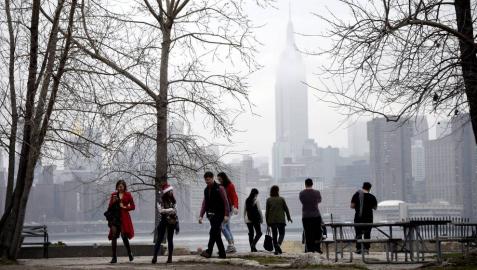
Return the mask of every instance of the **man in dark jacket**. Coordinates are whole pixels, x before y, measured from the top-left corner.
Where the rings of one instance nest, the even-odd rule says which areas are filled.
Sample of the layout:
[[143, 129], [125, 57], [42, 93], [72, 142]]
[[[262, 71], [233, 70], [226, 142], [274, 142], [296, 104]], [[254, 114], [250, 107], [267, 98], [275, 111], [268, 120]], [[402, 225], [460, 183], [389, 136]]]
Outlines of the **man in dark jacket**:
[[321, 215], [319, 210], [318, 205], [322, 200], [320, 192], [317, 190], [313, 189], [313, 183], [312, 179], [305, 179], [305, 189], [299, 193], [299, 198], [302, 204], [302, 221], [304, 229], [305, 237], [306, 252], [315, 252], [322, 253], [321, 249], [322, 231], [321, 227], [322, 221]]
[[[374, 195], [369, 193], [372, 186], [370, 182], [364, 182], [361, 190], [358, 190], [353, 196], [351, 202], [351, 208], [355, 209], [354, 223], [373, 223], [373, 210], [377, 210], [377, 201]], [[365, 226], [356, 226], [355, 229], [356, 235], [356, 239], [361, 239], [364, 235], [364, 239], [370, 239], [371, 233], [371, 227]], [[370, 243], [364, 243], [364, 250], [361, 250], [361, 244], [356, 242], [356, 253], [360, 254], [362, 252], [368, 253], [370, 248]]]
[[208, 248], [200, 254], [202, 257], [210, 258], [212, 254], [214, 245], [217, 244], [219, 251], [219, 258], [226, 258], [225, 248], [221, 236], [221, 229], [223, 222], [226, 222], [229, 218], [229, 206], [225, 188], [214, 181], [214, 176], [212, 172], [205, 172], [204, 177], [207, 186], [204, 190], [204, 197], [200, 214], [199, 223], [202, 224], [204, 214], [207, 214], [207, 218], [209, 219], [211, 228], [209, 234]]

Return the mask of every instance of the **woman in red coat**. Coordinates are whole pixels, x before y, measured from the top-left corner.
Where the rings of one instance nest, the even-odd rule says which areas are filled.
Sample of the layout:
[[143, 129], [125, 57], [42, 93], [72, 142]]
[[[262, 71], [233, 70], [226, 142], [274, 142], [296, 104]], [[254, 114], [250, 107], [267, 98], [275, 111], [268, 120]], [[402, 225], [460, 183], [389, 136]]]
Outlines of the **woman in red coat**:
[[132, 255], [128, 239], [132, 239], [134, 235], [134, 231], [129, 211], [136, 209], [131, 193], [127, 192], [127, 188], [126, 184], [124, 180], [119, 180], [116, 184], [116, 192], [112, 193], [110, 198], [109, 207], [112, 211], [117, 213], [117, 217], [113, 221], [109, 222], [110, 231], [108, 236], [109, 240], [112, 240], [112, 258], [111, 263], [117, 263], [117, 257], [116, 253], [117, 247], [117, 239], [121, 235], [125, 247], [126, 247], [129, 258], [129, 262], [133, 260], [133, 255]]

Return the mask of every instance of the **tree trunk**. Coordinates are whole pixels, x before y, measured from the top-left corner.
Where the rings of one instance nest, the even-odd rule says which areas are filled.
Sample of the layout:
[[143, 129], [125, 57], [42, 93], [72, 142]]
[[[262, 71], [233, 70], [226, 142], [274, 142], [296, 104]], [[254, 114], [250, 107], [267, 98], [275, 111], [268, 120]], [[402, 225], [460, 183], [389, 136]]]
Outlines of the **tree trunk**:
[[[163, 36], [161, 52], [160, 73], [160, 79], [159, 94], [156, 100], [157, 119], [156, 140], [156, 161], [155, 184], [156, 208], [157, 204], [161, 202], [161, 198], [160, 191], [163, 184], [167, 183], [168, 168], [167, 129], [168, 119], [167, 109], [168, 103], [167, 99], [168, 89], [168, 72], [169, 58], [171, 39], [171, 33], [172, 23], [165, 23], [165, 26], [162, 32]], [[160, 221], [160, 214], [155, 210], [155, 226], [157, 227]]]
[[459, 39], [460, 56], [466, 95], [469, 106], [469, 112], [476, 143], [477, 143], [477, 59], [476, 54], [477, 50], [473, 44], [474, 39], [472, 19], [471, 13], [470, 0], [455, 0], [455, 6], [457, 26], [460, 33], [467, 37], [467, 40]]
[[[33, 169], [29, 169], [35, 166], [35, 162], [29, 159], [31, 151], [31, 142], [32, 122], [34, 110], [34, 101], [36, 92], [36, 88], [35, 84], [37, 75], [38, 59], [38, 47], [40, 0], [34, 0], [32, 4], [32, 13], [30, 29], [30, 43], [29, 64], [27, 86], [27, 99], [25, 105], [25, 119], [22, 146], [15, 188], [12, 200], [7, 210], [2, 217], [0, 224], [0, 255], [9, 259], [16, 259], [26, 209], [26, 205], [33, 178]], [[31, 170], [31, 177], [28, 175]]]
[[25, 181], [25, 185], [21, 196], [19, 199], [19, 203], [16, 217], [14, 230], [11, 239], [10, 247], [9, 249], [10, 259], [16, 259], [21, 245], [21, 235], [23, 228], [29, 195], [33, 183], [34, 173], [34, 169], [36, 165], [36, 160], [38, 160], [38, 154], [37, 157], [32, 159], [29, 163], [27, 169]]
[[13, 193], [15, 166], [16, 144], [18, 116], [17, 109], [16, 100], [15, 79], [14, 75], [15, 65], [15, 40], [13, 26], [10, 9], [10, 0], [5, 0], [5, 9], [8, 27], [9, 37], [9, 88], [10, 92], [11, 114], [11, 129], [9, 139], [9, 145], [8, 149], [9, 153], [8, 158], [8, 171], [6, 192], [5, 203], [5, 207], [4, 212], [7, 212], [9, 207], [11, 207]]

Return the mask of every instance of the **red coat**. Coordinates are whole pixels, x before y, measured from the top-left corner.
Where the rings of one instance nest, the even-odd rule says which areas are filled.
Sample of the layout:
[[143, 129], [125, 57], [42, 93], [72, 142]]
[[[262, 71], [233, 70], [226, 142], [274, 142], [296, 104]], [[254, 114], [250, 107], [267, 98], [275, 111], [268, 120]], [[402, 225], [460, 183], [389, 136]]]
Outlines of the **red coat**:
[[239, 206], [238, 203], [239, 202], [235, 187], [233, 183], [231, 181], [226, 188], [226, 191], [229, 203], [230, 209], [233, 207], [237, 209], [238, 209]]
[[[129, 214], [129, 211], [134, 210], [135, 206], [132, 195], [128, 192], [124, 192], [123, 196], [120, 202], [122, 202], [122, 204], [127, 208], [121, 208], [120, 211], [121, 233], [129, 239], [133, 238], [134, 236], [134, 230], [131, 218]], [[109, 205], [110, 207], [113, 203], [113, 197], [116, 196], [117, 192], [113, 192], [111, 195]], [[110, 229], [108, 237], [110, 241], [112, 238], [112, 233]]]

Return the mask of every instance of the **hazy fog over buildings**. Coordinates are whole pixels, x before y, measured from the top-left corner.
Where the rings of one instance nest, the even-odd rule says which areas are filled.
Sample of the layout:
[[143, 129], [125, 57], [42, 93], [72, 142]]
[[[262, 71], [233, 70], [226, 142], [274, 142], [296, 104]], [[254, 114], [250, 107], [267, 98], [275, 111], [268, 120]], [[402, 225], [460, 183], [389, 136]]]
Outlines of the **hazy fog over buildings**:
[[[333, 215], [334, 220], [350, 221], [353, 217], [349, 204], [351, 197], [365, 180], [373, 184], [372, 191], [382, 204], [381, 219], [397, 219], [398, 205], [385, 203], [390, 200], [406, 202], [409, 213], [422, 216], [463, 216], [476, 219], [477, 213], [477, 179], [477, 151], [467, 114], [458, 115], [448, 120], [442, 120], [435, 126], [436, 134], [435, 139], [430, 139], [429, 130], [433, 128], [425, 115], [407, 121], [387, 122], [385, 118], [362, 119], [348, 123], [345, 127], [347, 134], [347, 146], [322, 144], [320, 138], [311, 136], [309, 130], [310, 123], [315, 120], [310, 115], [312, 101], [308, 88], [305, 84], [307, 71], [303, 55], [297, 50], [293, 18], [289, 16], [286, 28], [274, 34], [286, 36], [285, 46], [280, 55], [274, 81], [274, 100], [268, 101], [275, 104], [274, 117], [266, 120], [275, 123], [275, 136], [262, 139], [274, 144], [266, 155], [249, 148], [249, 153], [235, 156], [226, 162], [228, 172], [238, 191], [241, 211], [246, 197], [252, 188], [257, 188], [260, 193], [259, 199], [263, 206], [273, 184], [280, 185], [282, 196], [287, 199], [294, 219], [299, 220], [301, 216], [301, 207], [298, 197], [306, 178], [312, 178], [324, 197], [320, 209], [326, 221]], [[103, 213], [110, 193], [114, 188], [111, 183], [106, 186], [95, 180], [102, 172], [104, 164], [102, 149], [85, 140], [78, 140], [65, 147], [61, 168], [55, 164], [44, 164], [38, 167], [30, 202], [42, 200], [41, 204], [29, 203], [26, 222], [48, 223], [104, 221]], [[196, 223], [203, 195], [203, 171], [199, 171], [195, 178], [185, 182], [170, 182], [175, 186], [180, 218], [186, 224]], [[135, 196], [136, 209], [132, 214], [145, 231], [150, 229], [154, 215], [154, 192], [142, 191]], [[0, 151], [0, 212], [4, 210], [4, 192], [6, 181], [5, 154]], [[139, 151], [136, 156], [150, 162], [153, 155], [150, 148], [124, 149], [125, 155], [119, 158], [127, 159], [132, 151]], [[84, 128], [83, 135], [96, 141], [102, 134], [100, 128]], [[184, 134], [184, 124], [179, 121], [172, 121], [169, 133]], [[221, 153], [217, 145], [208, 150], [217, 153]], [[233, 223], [242, 223], [242, 218], [235, 218]], [[116, 160], [119, 165], [126, 160]], [[297, 223], [291, 226], [302, 226]]]

